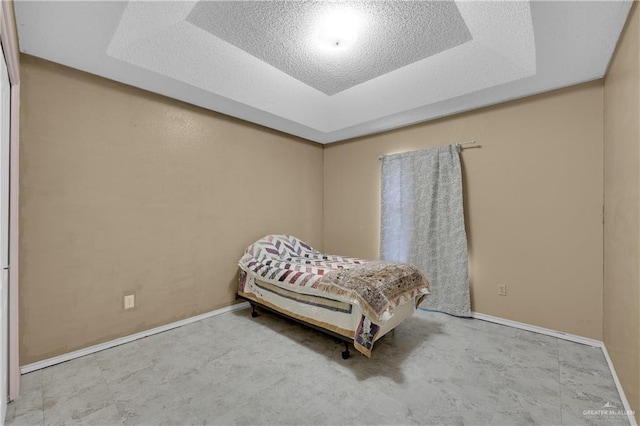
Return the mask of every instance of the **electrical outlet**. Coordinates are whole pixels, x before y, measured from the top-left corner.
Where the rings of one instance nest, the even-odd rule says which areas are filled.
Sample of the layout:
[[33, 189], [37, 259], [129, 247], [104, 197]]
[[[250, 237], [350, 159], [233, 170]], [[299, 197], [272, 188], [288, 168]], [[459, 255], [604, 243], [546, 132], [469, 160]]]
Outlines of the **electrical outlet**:
[[499, 285], [498, 288], [498, 295], [501, 296], [506, 296], [507, 294], [507, 292], [506, 285]]
[[135, 307], [135, 295], [131, 294], [132, 295], [125, 295], [124, 298], [124, 309], [131, 309]]

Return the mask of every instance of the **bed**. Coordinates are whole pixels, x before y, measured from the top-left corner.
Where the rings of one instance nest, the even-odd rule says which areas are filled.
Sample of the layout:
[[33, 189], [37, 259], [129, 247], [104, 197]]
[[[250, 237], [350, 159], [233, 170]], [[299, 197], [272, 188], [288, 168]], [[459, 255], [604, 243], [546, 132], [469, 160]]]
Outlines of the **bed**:
[[296, 237], [287, 235], [268, 235], [249, 246], [238, 263], [240, 270], [237, 296], [249, 302], [253, 309], [252, 316], [257, 317], [256, 307], [267, 309], [337, 337], [345, 342], [345, 350], [342, 354], [343, 358], [349, 358], [349, 343], [353, 343], [356, 350], [369, 358], [375, 342], [412, 315], [416, 308], [429, 293], [429, 283], [419, 270], [408, 264], [338, 256], [321, 253]]

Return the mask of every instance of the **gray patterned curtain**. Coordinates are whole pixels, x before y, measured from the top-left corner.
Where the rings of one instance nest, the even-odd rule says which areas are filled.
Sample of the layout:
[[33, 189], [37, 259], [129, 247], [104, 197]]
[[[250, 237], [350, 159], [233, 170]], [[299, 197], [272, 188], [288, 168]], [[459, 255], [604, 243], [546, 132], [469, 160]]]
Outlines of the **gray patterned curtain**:
[[384, 156], [382, 160], [381, 239], [381, 259], [408, 263], [418, 267], [425, 275], [431, 284], [431, 293], [422, 304], [423, 308], [461, 316], [471, 316], [470, 305], [467, 244], [463, 213], [462, 180], [459, 148], [455, 145]]

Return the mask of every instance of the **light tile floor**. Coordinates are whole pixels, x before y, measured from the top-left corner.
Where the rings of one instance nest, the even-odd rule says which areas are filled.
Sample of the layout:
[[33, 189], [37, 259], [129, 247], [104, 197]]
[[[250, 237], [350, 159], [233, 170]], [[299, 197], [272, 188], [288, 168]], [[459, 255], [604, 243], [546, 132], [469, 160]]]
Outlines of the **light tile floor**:
[[22, 396], [8, 406], [7, 424], [43, 425], [75, 424], [98, 425], [143, 424], [323, 424], [388, 424], [519, 425], [523, 424], [610, 425], [628, 424], [626, 417], [583, 416], [584, 410], [600, 410], [607, 402], [623, 410], [621, 402], [601, 349], [594, 348], [478, 320], [460, 319], [442, 314], [420, 311], [378, 342], [370, 360], [353, 351], [350, 360], [341, 359], [342, 344], [325, 335], [267, 313], [253, 320], [247, 309], [222, 315], [22, 376]]

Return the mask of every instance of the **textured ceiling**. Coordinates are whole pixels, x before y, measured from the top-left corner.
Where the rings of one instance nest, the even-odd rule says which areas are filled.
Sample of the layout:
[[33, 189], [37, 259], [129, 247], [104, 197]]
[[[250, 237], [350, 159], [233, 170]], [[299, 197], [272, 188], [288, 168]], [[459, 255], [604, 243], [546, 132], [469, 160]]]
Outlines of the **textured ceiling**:
[[[603, 77], [632, 3], [628, 1], [582, 2], [571, 1], [513, 2], [473, 1], [461, 2], [397, 1], [376, 2], [309, 1], [207, 2], [169, 1], [94, 2], [15, 1], [20, 51], [319, 142], [327, 143], [398, 127]], [[325, 26], [346, 16], [354, 23], [346, 36], [326, 35]]]
[[[530, 8], [527, 2], [486, 3], [480, 2], [457, 3], [457, 7], [472, 37], [470, 41], [378, 77], [331, 96], [319, 91], [262, 60], [192, 24], [186, 20], [198, 3], [184, 2], [142, 2], [129, 2], [107, 49], [107, 55], [119, 60], [273, 114], [323, 133], [330, 133], [382, 118], [424, 105], [445, 100], [534, 75], [536, 71], [536, 50]], [[345, 52], [356, 57], [367, 44], [362, 36]], [[266, 6], [291, 8], [304, 2], [266, 2]], [[410, 8], [414, 2], [392, 2], [398, 8]], [[333, 7], [342, 6], [345, 2], [321, 2]], [[314, 140], [323, 140], [306, 133], [301, 136]], [[371, 37], [384, 37], [386, 33], [368, 35]], [[234, 2], [240, 8], [246, 2]], [[316, 79], [321, 79], [322, 73], [318, 71]], [[370, 13], [377, 9], [370, 7]]]
[[[471, 36], [454, 2], [429, 2], [421, 1], [399, 2], [372, 2], [358, 1], [339, 3], [304, 1], [286, 2], [260, 1], [199, 1], [187, 16], [186, 21], [233, 45], [327, 95], [332, 95], [389, 72], [439, 53], [471, 40]], [[342, 16], [346, 16], [356, 35], [350, 45], [343, 48], [340, 41], [322, 43], [323, 26], [330, 26], [333, 19], [337, 20]]]

